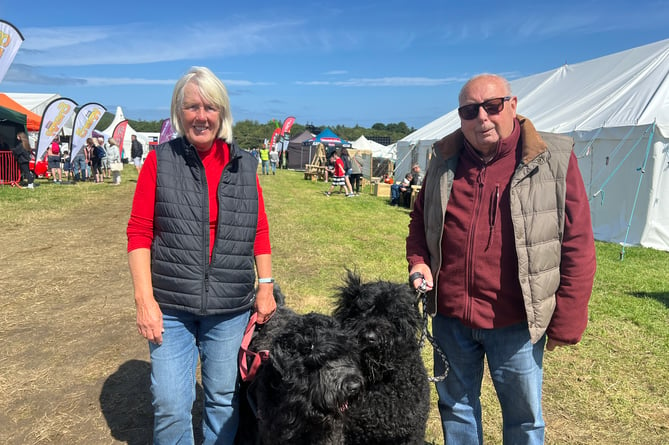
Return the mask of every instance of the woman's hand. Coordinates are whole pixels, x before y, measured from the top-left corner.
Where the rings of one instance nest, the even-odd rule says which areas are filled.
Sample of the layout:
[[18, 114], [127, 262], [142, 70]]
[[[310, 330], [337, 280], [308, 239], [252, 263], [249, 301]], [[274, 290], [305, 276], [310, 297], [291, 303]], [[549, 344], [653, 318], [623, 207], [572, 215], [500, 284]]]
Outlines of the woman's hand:
[[277, 306], [273, 294], [273, 283], [259, 283], [256, 295], [255, 306], [255, 310], [257, 314], [257, 324], [263, 324], [268, 321], [275, 312]]

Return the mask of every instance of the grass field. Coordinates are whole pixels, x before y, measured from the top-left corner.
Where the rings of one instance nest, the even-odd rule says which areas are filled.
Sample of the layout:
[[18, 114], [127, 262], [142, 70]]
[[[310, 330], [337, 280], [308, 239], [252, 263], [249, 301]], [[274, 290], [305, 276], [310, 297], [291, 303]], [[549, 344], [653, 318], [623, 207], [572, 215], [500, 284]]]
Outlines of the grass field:
[[[136, 179], [134, 169], [126, 168], [121, 186], [86, 184], [58, 186], [43, 182], [33, 191], [0, 186], [0, 258], [4, 267], [0, 280], [0, 303], [3, 307], [0, 331], [0, 444], [60, 444], [149, 443], [151, 411], [148, 401], [148, 349], [134, 328], [134, 307], [125, 251], [125, 230]], [[546, 442], [550, 444], [668, 444], [669, 436], [669, 253], [635, 247], [627, 248], [624, 262], [619, 259], [620, 245], [597, 242], [598, 269], [590, 309], [589, 326], [580, 345], [545, 354], [544, 412], [547, 425]], [[360, 197], [323, 196], [328, 184], [306, 181], [299, 172], [281, 171], [275, 176], [260, 176], [270, 222], [274, 274], [287, 298], [287, 303], [299, 312], [330, 312], [333, 288], [341, 284], [345, 268], [356, 269], [365, 280], [383, 279], [404, 282], [407, 278], [404, 244], [409, 218], [407, 210], [388, 206], [386, 199], [369, 195], [369, 187]], [[485, 379], [482, 400], [486, 443], [501, 443], [501, 416], [489, 379]], [[435, 398], [425, 443], [440, 443], [441, 436]], [[427, 347], [424, 354], [427, 367], [431, 366], [431, 355]]]

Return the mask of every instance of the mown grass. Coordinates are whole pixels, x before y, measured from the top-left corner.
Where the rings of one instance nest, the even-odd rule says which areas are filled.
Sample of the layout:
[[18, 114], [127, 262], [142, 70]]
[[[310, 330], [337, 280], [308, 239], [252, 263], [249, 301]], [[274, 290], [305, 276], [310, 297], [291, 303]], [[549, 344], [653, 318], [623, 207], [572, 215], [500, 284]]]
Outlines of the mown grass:
[[[624, 260], [620, 261], [620, 245], [597, 242], [598, 268], [590, 308], [590, 321], [582, 342], [577, 346], [546, 353], [545, 362], [544, 410], [547, 426], [547, 444], [667, 444], [669, 438], [669, 253], [636, 247], [627, 247]], [[299, 172], [279, 171], [276, 176], [261, 176], [271, 232], [274, 276], [286, 295], [288, 304], [299, 311], [330, 312], [334, 288], [342, 284], [345, 268], [356, 270], [366, 280], [382, 279], [403, 282], [408, 278], [404, 251], [409, 215], [408, 210], [389, 206], [386, 199], [369, 195], [369, 186], [359, 197], [349, 198], [336, 194], [328, 198], [321, 193], [329, 187], [327, 183], [306, 181]], [[92, 206], [104, 206], [109, 200], [124, 199], [130, 206], [136, 174], [126, 167], [122, 187], [88, 184], [60, 187], [47, 183], [31, 191], [0, 187], [0, 225], [21, 224], [42, 226], [49, 216], [64, 212], [84, 212]], [[485, 443], [501, 443], [501, 423], [498, 405], [490, 381], [486, 376], [482, 395]], [[426, 442], [441, 443], [441, 435], [434, 393], [432, 407]], [[427, 366], [431, 367], [431, 354], [427, 347], [424, 356]]]

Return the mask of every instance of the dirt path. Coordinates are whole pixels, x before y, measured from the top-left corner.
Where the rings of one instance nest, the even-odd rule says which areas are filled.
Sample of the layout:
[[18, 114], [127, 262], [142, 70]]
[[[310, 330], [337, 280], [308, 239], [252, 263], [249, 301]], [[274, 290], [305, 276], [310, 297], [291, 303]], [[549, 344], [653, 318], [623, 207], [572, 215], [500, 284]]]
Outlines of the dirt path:
[[135, 331], [132, 292], [125, 251], [125, 227], [130, 209], [132, 188], [127, 187], [112, 199], [88, 205], [80, 211], [29, 224], [4, 227], [0, 237], [0, 259], [4, 267], [0, 282], [0, 303], [2, 307], [0, 333], [0, 444], [109, 444], [113, 443], [148, 444], [151, 436], [152, 411], [148, 392], [149, 370], [147, 346]]

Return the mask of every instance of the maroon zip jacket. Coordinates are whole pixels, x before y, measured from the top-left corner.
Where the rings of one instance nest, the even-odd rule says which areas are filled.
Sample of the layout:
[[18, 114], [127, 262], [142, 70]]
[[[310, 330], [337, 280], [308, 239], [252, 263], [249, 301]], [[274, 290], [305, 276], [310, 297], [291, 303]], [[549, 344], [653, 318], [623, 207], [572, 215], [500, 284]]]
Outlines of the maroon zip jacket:
[[[518, 123], [510, 136], [499, 143], [495, 157], [486, 164], [465, 139], [465, 147], [460, 156], [446, 213], [442, 241], [442, 266], [439, 272], [437, 310], [441, 315], [458, 318], [466, 325], [475, 328], [487, 329], [504, 327], [527, 320], [518, 275], [516, 248], [510, 208], [509, 184], [516, 166], [520, 163], [518, 145], [520, 133]], [[556, 308], [547, 331], [549, 337], [569, 343], [579, 342], [583, 329], [582, 302], [572, 304], [583, 292], [574, 278], [594, 269], [589, 259], [594, 257], [594, 243], [583, 243], [582, 239], [569, 234], [584, 232], [574, 225], [580, 220], [569, 217], [590, 211], [575, 157], [572, 152], [567, 173], [566, 212], [561, 262], [561, 282], [556, 294]], [[409, 267], [421, 263], [429, 264], [429, 257], [422, 228], [423, 212], [423, 200], [421, 196], [415, 202], [407, 245], [407, 256]], [[428, 170], [425, 181], [440, 180], [431, 177]], [[588, 259], [588, 264], [582, 264], [579, 258]]]

